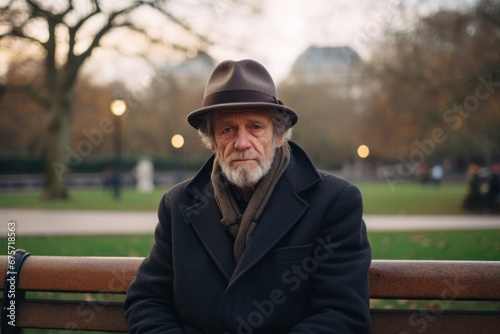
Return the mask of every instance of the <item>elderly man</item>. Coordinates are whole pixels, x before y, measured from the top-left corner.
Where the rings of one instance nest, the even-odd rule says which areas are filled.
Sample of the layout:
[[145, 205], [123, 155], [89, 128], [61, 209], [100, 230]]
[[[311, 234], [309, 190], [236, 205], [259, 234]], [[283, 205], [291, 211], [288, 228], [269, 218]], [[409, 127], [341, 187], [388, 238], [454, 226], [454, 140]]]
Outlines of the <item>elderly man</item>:
[[193, 178], [173, 187], [161, 200], [158, 211], [159, 221], [155, 233], [155, 243], [139, 269], [135, 279], [129, 288], [125, 305], [130, 333], [278, 334], [283, 333], [368, 333], [370, 328], [368, 275], [371, 253], [362, 216], [362, 203], [360, 193], [356, 187], [332, 175], [318, 171], [302, 149], [289, 140], [292, 126], [297, 122], [297, 114], [278, 99], [272, 78], [262, 65], [252, 60], [222, 62], [214, 70], [207, 84], [202, 108], [188, 114], [188, 122], [200, 133], [203, 143], [215, 153]]

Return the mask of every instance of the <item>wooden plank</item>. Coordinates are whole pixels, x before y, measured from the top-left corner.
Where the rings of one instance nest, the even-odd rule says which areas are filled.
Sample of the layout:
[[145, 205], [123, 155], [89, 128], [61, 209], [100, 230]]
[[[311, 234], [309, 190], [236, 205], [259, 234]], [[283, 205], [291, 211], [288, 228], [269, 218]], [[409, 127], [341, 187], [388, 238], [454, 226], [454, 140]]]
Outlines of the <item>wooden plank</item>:
[[[454, 300], [500, 300], [500, 261], [447, 261], [373, 260], [370, 270], [370, 283], [371, 297], [375, 299], [431, 299]], [[30, 256], [26, 260], [21, 273], [20, 289], [39, 291], [96, 292], [125, 293], [143, 258], [109, 257], [74, 257], [52, 256]], [[0, 270], [0, 283], [3, 288], [5, 270]], [[1, 257], [0, 267], [6, 268], [7, 257]]]
[[[101, 293], [104, 298], [94, 302], [59, 300], [26, 300], [19, 305], [18, 326], [29, 328], [39, 328], [73, 330], [93, 330], [126, 332], [126, 325], [123, 314], [123, 303], [107, 302], [104, 297], [108, 294], [125, 293], [143, 258], [35, 256], [30, 256], [26, 261], [20, 275], [21, 280], [18, 289], [38, 291], [80, 292]], [[500, 301], [500, 262], [478, 261], [451, 261], [373, 260], [370, 270], [371, 298], [378, 299], [477, 300]], [[373, 333], [397, 333], [401, 334], [414, 333], [496, 333], [500, 327], [500, 312], [473, 312], [445, 311], [439, 310], [372, 310], [372, 325]], [[0, 259], [0, 284], [3, 288], [7, 258], [3, 255]]]
[[496, 261], [439, 261], [373, 260], [370, 270], [370, 292], [371, 298], [378, 299], [427, 299], [450, 300], [483, 300], [496, 301], [500, 300], [500, 262]]
[[97, 302], [51, 301], [53, 300], [46, 301], [36, 300], [38, 301], [26, 300], [20, 307], [18, 320], [16, 325], [23, 328], [61, 329], [73, 332], [78, 332], [82, 330], [90, 330], [114, 332], [127, 332], [127, 328], [124, 316], [123, 304], [114, 302], [110, 303]]
[[[89, 292], [125, 293], [130, 283], [133, 279], [143, 258], [111, 257], [76, 257], [54, 256], [30, 256], [25, 261], [20, 276], [19, 289], [35, 291]], [[3, 271], [0, 277], [2, 288], [4, 283], [5, 271]], [[4, 259], [4, 269], [6, 265], [6, 256]]]
[[498, 334], [500, 326], [500, 314], [497, 312], [467, 312], [451, 311], [443, 312], [422, 310], [408, 311], [386, 310], [371, 310], [371, 324], [372, 334], [379, 334], [396, 333], [400, 334], [419, 333], [432, 334], [455, 333], [470, 333], [493, 334]]

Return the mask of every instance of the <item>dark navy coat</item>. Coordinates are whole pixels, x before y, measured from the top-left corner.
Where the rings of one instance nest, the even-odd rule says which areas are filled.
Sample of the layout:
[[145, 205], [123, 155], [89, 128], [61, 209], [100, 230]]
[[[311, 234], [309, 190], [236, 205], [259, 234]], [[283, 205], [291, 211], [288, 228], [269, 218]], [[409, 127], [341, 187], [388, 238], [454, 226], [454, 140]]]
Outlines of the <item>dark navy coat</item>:
[[317, 171], [305, 153], [295, 143], [290, 143], [292, 152], [290, 164], [278, 183], [258, 224], [254, 234], [238, 265], [233, 261], [233, 239], [220, 222], [222, 217], [214, 198], [210, 177], [213, 156], [194, 178], [173, 187], [163, 198], [158, 209], [159, 221], [155, 233], [155, 243], [139, 269], [136, 277], [128, 290], [125, 306], [130, 333], [193, 333], [218, 334], [343, 333], [370, 333], [368, 270], [372, 258], [362, 215], [362, 201], [358, 188], [333, 175]]

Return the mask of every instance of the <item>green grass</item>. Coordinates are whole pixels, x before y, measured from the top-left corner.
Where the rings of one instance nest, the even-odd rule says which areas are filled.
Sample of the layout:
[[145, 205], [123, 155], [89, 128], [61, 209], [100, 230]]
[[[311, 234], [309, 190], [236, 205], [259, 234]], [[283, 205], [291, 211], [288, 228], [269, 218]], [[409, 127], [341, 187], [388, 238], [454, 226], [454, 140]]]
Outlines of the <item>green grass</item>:
[[[16, 248], [24, 249], [34, 255], [53, 256], [109, 256], [128, 257], [143, 256], [147, 255], [153, 243], [153, 234], [149, 235], [122, 235], [100, 236], [28, 236], [16, 238]], [[0, 254], [6, 254], [6, 238], [0, 238]]]
[[[473, 230], [469, 231], [427, 231], [405, 232], [370, 232], [369, 235], [374, 259], [412, 259], [419, 260], [424, 259], [447, 260], [500, 260], [500, 230]], [[35, 255], [95, 256], [144, 256], [148, 254], [153, 242], [153, 235], [116, 235], [112, 236], [29, 236], [16, 238], [16, 247], [25, 249]], [[5, 254], [7, 249], [5, 238], [0, 238], [0, 253]]]
[[478, 230], [462, 231], [452, 230], [450, 231], [426, 231], [404, 232], [370, 232], [369, 237], [372, 248], [372, 257], [375, 259], [389, 259], [398, 260], [402, 259], [423, 260], [471, 260], [500, 261], [500, 230]]
[[161, 197], [166, 190], [164, 189], [158, 189], [150, 193], [138, 193], [135, 189], [124, 188], [120, 200], [115, 200], [111, 192], [98, 189], [90, 190], [74, 190], [70, 192], [70, 199], [63, 201], [54, 201], [43, 199], [40, 193], [35, 191], [28, 191], [5, 193], [0, 194], [0, 208], [15, 208], [38, 209], [68, 209], [91, 210], [156, 210], [158, 204]]
[[444, 184], [439, 187], [428, 185], [424, 186], [416, 183], [403, 183], [392, 186], [386, 183], [357, 183], [362, 194], [364, 202], [364, 212], [368, 214], [463, 214], [464, 212], [461, 208], [461, 203], [467, 191], [465, 184], [455, 184], [457, 183]]
[[[383, 182], [376, 183], [372, 182], [366, 183], [357, 183], [363, 196], [365, 210], [365, 214], [463, 214], [461, 207], [461, 202], [466, 193], [466, 186], [462, 184], [444, 184], [438, 188], [430, 185], [424, 186], [413, 183], [403, 183], [392, 186]], [[71, 198], [66, 201], [53, 201], [43, 200], [38, 192], [31, 191], [27, 192], [0, 193], [0, 208], [74, 209], [105, 210], [156, 210], [158, 202], [166, 189], [159, 189], [151, 193], [139, 193], [129, 188], [123, 190], [122, 197], [119, 201], [115, 201], [111, 193], [100, 190], [77, 190], [71, 191]]]

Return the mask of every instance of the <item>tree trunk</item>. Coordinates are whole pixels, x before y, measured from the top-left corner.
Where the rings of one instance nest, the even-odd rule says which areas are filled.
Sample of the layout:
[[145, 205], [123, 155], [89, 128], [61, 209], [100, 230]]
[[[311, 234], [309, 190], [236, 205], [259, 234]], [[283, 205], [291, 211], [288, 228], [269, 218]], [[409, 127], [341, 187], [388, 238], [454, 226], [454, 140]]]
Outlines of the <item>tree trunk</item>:
[[52, 118], [48, 128], [49, 134], [49, 143], [46, 158], [46, 180], [43, 194], [44, 198], [51, 199], [68, 199], [69, 196], [67, 188], [67, 178], [72, 169], [81, 162], [81, 157], [75, 151], [71, 149], [70, 144], [72, 117], [69, 103], [63, 99], [56, 102], [52, 103]]

